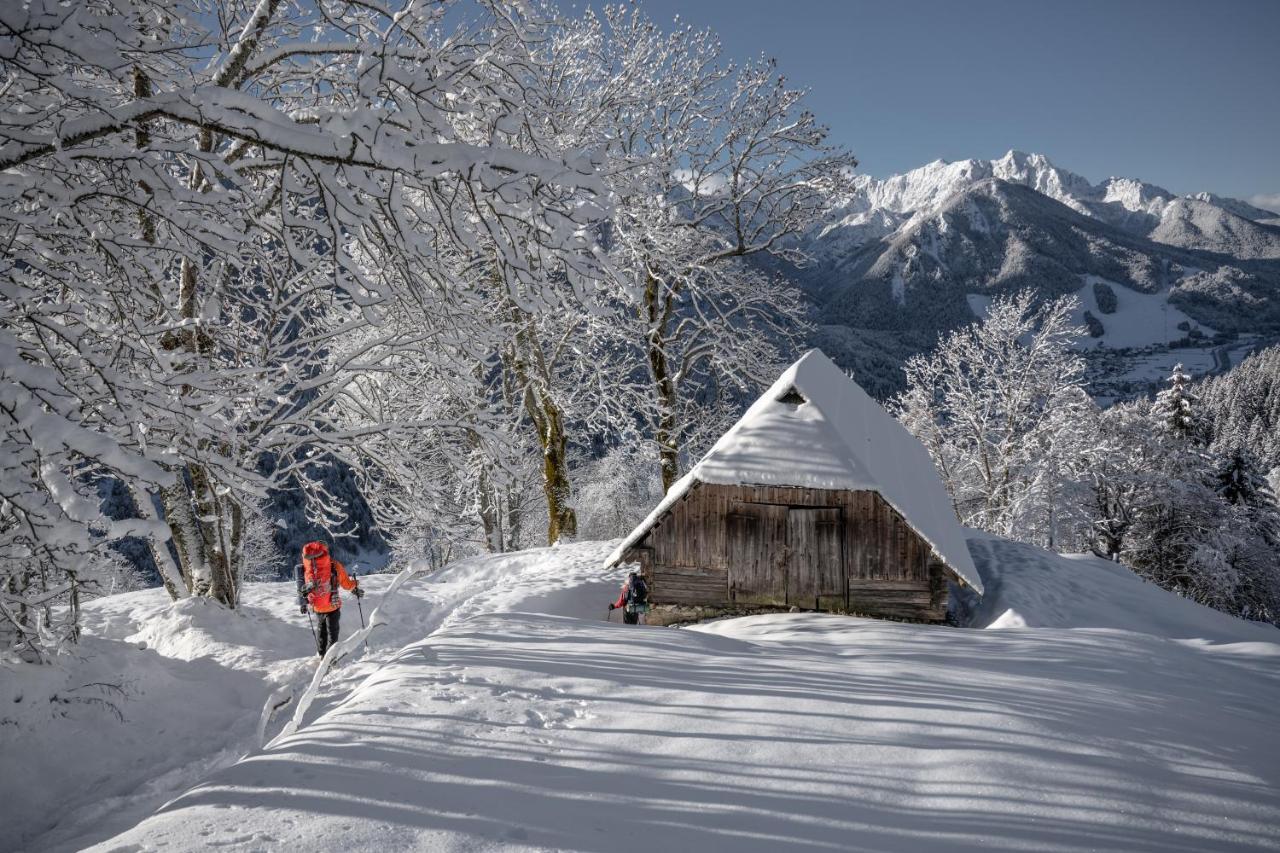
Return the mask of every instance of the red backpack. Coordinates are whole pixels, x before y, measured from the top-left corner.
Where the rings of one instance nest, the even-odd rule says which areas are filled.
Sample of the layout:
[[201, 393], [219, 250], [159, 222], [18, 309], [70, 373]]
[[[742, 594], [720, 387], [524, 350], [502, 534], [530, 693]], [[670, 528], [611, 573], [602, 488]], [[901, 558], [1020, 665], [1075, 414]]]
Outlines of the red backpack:
[[304, 583], [309, 586], [314, 584], [307, 596], [309, 602], [315, 612], [325, 612], [341, 605], [338, 599], [339, 588], [327, 546], [322, 542], [314, 541], [306, 544], [302, 551], [302, 560], [304, 571]]

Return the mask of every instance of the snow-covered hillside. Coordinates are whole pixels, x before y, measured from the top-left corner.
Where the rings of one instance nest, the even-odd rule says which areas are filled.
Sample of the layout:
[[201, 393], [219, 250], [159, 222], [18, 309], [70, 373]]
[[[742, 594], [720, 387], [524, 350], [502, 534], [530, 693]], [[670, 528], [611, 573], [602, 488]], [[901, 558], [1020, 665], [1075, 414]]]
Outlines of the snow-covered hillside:
[[[243, 592], [244, 604], [234, 613], [202, 598], [174, 602], [159, 588], [104, 597], [84, 606], [83, 636], [76, 657], [54, 667], [24, 666], [0, 669], [0, 819], [0, 850], [75, 850], [127, 828], [212, 771], [232, 763], [261, 745], [259, 729], [267, 699], [282, 689], [300, 698], [316, 669], [315, 645], [306, 616], [299, 614], [292, 583], [250, 583]], [[334, 707], [401, 647], [430, 634], [445, 622], [490, 607], [509, 610], [520, 601], [547, 612], [601, 610], [617, 585], [612, 581], [591, 584], [599, 563], [599, 548], [532, 551], [506, 557], [461, 562], [424, 580], [415, 577], [390, 600], [382, 600], [392, 575], [369, 575], [360, 580], [368, 592], [361, 606], [366, 620], [379, 608], [386, 622], [372, 633], [369, 645], [327, 675], [304, 723]], [[350, 599], [343, 608], [343, 637], [360, 628], [360, 608]], [[280, 730], [297, 706], [296, 701], [273, 718], [267, 737]], [[545, 607], [539, 597], [554, 596]]]
[[[938, 334], [973, 320], [967, 295], [991, 296], [1029, 288], [1047, 299], [1080, 290], [1082, 283], [1107, 280], [1130, 303], [1142, 302], [1136, 324], [1115, 317], [1115, 325], [1144, 329], [1135, 345], [1126, 334], [1103, 334], [1102, 347], [1123, 356], [1099, 360], [1097, 394], [1113, 398], [1136, 379], [1139, 391], [1149, 390], [1140, 379], [1155, 352], [1130, 350], [1155, 345], [1165, 373], [1176, 363], [1201, 363], [1218, 371], [1230, 366], [1229, 342], [1211, 335], [1275, 334], [1280, 321], [1280, 229], [1269, 223], [1272, 212], [1206, 193], [1184, 198], [1135, 179], [1111, 178], [1098, 184], [1058, 167], [1042, 155], [1011, 152], [997, 160], [940, 161], [882, 180], [860, 175], [851, 194], [834, 199], [824, 219], [798, 243], [815, 263], [791, 272], [815, 302], [822, 325], [815, 340], [879, 396], [901, 390], [895, 364], [903, 354], [932, 348]], [[1190, 328], [1167, 324], [1169, 305]], [[894, 343], [886, 348], [881, 337], [893, 331]], [[1198, 326], [1202, 337], [1187, 337]]]
[[[1274, 709], [1280, 705], [1280, 642], [1275, 630], [1240, 622], [1172, 596], [1102, 561], [1069, 559], [989, 537], [974, 537], [972, 548], [988, 590], [977, 630], [889, 623], [818, 614], [779, 614], [670, 630], [605, 624], [605, 606], [619, 579], [597, 569], [611, 543], [593, 543], [466, 562], [406, 586], [371, 651], [341, 668], [296, 732], [257, 750], [253, 742], [258, 708], [274, 683], [305, 673], [309, 637], [285, 587], [255, 586], [256, 606], [239, 615], [164, 606], [152, 592], [95, 602], [87, 650], [136, 680], [132, 694], [117, 701], [126, 723], [90, 704], [70, 705], [74, 720], [34, 713], [3, 727], [5, 847], [20, 849], [162, 850], [557, 849], [591, 850], [832, 848], [867, 850], [1265, 850], [1280, 845], [1280, 744], [1274, 736]], [[6, 691], [21, 681], [28, 702], [49, 687], [24, 671], [6, 678]], [[140, 633], [143, 616], [166, 626]]]

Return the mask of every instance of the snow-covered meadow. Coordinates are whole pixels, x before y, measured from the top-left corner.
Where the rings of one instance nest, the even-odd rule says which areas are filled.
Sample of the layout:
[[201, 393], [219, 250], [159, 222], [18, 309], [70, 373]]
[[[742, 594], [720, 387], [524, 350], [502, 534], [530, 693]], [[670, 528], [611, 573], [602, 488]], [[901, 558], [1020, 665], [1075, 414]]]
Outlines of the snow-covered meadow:
[[[1274, 733], [1274, 710], [1280, 706], [1280, 635], [1170, 595], [1117, 566], [1092, 558], [1066, 558], [994, 537], [976, 536], [970, 544], [988, 591], [975, 630], [881, 622], [821, 614], [782, 614], [723, 621], [684, 629], [627, 627], [604, 620], [621, 575], [598, 569], [611, 544], [592, 543], [472, 560], [408, 581], [393, 601], [379, 600], [390, 576], [366, 578], [365, 615], [381, 604], [388, 624], [329, 677], [295, 733], [275, 739], [292, 707], [270, 722], [263, 747], [256, 732], [263, 703], [282, 683], [303, 687], [311, 672], [311, 637], [286, 585], [256, 584], [239, 614], [191, 600], [168, 605], [159, 590], [115, 596], [90, 604], [81, 662], [6, 673], [1, 749], [5, 768], [0, 801], [11, 849], [44, 850], [280, 849], [778, 849], [782, 847], [869, 850], [1265, 850], [1280, 844], [1280, 745]], [[110, 678], [126, 687], [113, 705], [48, 703], [77, 682]], [[356, 609], [347, 602], [344, 631], [358, 627]]]

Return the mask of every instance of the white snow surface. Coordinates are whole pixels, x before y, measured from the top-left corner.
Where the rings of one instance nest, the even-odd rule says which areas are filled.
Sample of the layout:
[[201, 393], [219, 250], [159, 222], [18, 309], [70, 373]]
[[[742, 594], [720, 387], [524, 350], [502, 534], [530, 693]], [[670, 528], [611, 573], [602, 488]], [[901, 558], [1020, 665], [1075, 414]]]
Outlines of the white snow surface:
[[[888, 851], [1263, 851], [1280, 847], [1280, 743], [1274, 734], [1274, 711], [1280, 701], [1280, 634], [1188, 603], [1099, 560], [1069, 558], [977, 534], [972, 545], [988, 589], [979, 619], [992, 621], [986, 631], [903, 624], [821, 614], [781, 614], [708, 623], [694, 630], [605, 624], [603, 608], [622, 577], [597, 568], [610, 543], [593, 543], [469, 561], [420, 582], [398, 619], [426, 633], [393, 654], [370, 653], [355, 678], [301, 729], [195, 783], [155, 782], [180, 794], [141, 823], [90, 848], [97, 851], [228, 850], [393, 850], [770, 851], [785, 849]], [[294, 620], [280, 618], [281, 637], [254, 636], [264, 643], [304, 644]], [[116, 741], [128, 727], [100, 720], [94, 743]], [[168, 719], [202, 703], [156, 697]], [[204, 690], [210, 674], [203, 669], [187, 682], [191, 691]], [[122, 600], [109, 609], [123, 620], [132, 608]], [[18, 814], [6, 798], [0, 804], [6, 823]], [[221, 652], [207, 666], [232, 665]], [[37, 840], [29, 849], [60, 849]]]
[[[1081, 306], [1072, 314], [1075, 325], [1085, 326], [1084, 312], [1089, 311], [1103, 324], [1104, 334], [1098, 338], [1086, 336], [1079, 341], [1077, 347], [1086, 348], [1102, 345], [1113, 348], [1137, 348], [1159, 346], [1186, 337], [1187, 331], [1177, 327], [1184, 323], [1211, 338], [1217, 330], [1201, 324], [1168, 302], [1172, 291], [1167, 289], [1154, 293], [1142, 293], [1123, 284], [1094, 275], [1082, 275], [1083, 286], [1074, 293]], [[1097, 304], [1094, 283], [1108, 284], [1115, 294], [1117, 305], [1112, 313], [1103, 313]], [[970, 310], [979, 318], [987, 318], [992, 298], [984, 294], [968, 293], [966, 299]]]
[[[812, 349], [790, 366], [682, 479], [676, 482], [654, 509], [606, 560], [606, 565], [614, 565], [696, 484], [789, 486], [833, 490], [874, 490], [896, 509], [967, 583], [981, 593], [983, 585], [966, 548], [963, 532], [927, 450], [909, 432], [819, 350]], [[778, 401], [794, 387], [806, 401], [798, 406]]]
[[[211, 772], [261, 747], [258, 731], [264, 704], [281, 689], [301, 698], [316, 669], [315, 645], [306, 617], [298, 612], [293, 583], [248, 583], [242, 593], [244, 603], [236, 612], [199, 598], [171, 603], [162, 588], [119, 594], [88, 602], [84, 607], [82, 640], [76, 658], [51, 666], [0, 667], [0, 850], [73, 851], [127, 829]], [[333, 708], [405, 644], [423, 637], [466, 609], [478, 592], [493, 593], [506, 578], [519, 577], [512, 596], [536, 602], [541, 594], [558, 596], [544, 611], [582, 610], [587, 599], [602, 612], [619, 587], [612, 579], [592, 586], [591, 577], [599, 576], [599, 547], [589, 551], [591, 566], [584, 566], [582, 556], [550, 549], [491, 559], [461, 562], [426, 579], [414, 578], [391, 601], [382, 599], [394, 576], [380, 573], [359, 578], [366, 593], [361, 609], [350, 595], [343, 595], [342, 638], [349, 637], [380, 607], [384, 623], [372, 632], [369, 644], [326, 675], [303, 725]], [[282, 729], [297, 707], [297, 700], [281, 710], [267, 731], [271, 736]], [[552, 568], [568, 570], [564, 580]], [[533, 564], [543, 573], [523, 571]], [[207, 847], [193, 842], [185, 850]]]
[[[1082, 305], [1073, 318], [1077, 324], [1084, 325], [1083, 312], [1089, 309], [1103, 325], [1104, 333], [1100, 341], [1112, 348], [1141, 347], [1167, 343], [1185, 337], [1187, 332], [1177, 327], [1184, 323], [1210, 337], [1216, 334], [1216, 330], [1202, 325], [1169, 302], [1171, 291], [1167, 289], [1156, 293], [1141, 293], [1122, 284], [1092, 275], [1081, 276], [1085, 284], [1076, 294]], [[1116, 295], [1117, 307], [1112, 314], [1103, 313], [1098, 306], [1093, 286], [1095, 282], [1108, 284]], [[1095, 343], [1098, 339], [1086, 337], [1080, 345], [1087, 346]]]
[[1142, 579], [1120, 564], [1086, 554], [1062, 555], [979, 531], [967, 530], [969, 546], [987, 589], [974, 620], [977, 627], [996, 628], [1112, 629], [1193, 642], [1271, 644], [1270, 654], [1280, 654], [1280, 630], [1268, 625], [1244, 621], [1169, 593]]

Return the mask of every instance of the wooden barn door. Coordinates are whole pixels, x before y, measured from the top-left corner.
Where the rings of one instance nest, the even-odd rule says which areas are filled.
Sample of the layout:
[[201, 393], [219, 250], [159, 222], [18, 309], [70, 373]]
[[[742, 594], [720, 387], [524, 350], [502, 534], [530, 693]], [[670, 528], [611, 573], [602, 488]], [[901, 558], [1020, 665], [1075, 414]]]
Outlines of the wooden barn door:
[[738, 503], [733, 506], [726, 519], [729, 597], [731, 601], [741, 604], [786, 605], [786, 569], [785, 564], [787, 517], [787, 506], [768, 504]]
[[840, 508], [801, 508], [791, 507], [787, 514], [787, 604], [807, 609], [826, 609], [845, 606], [845, 577], [842, 555], [842, 514]]

